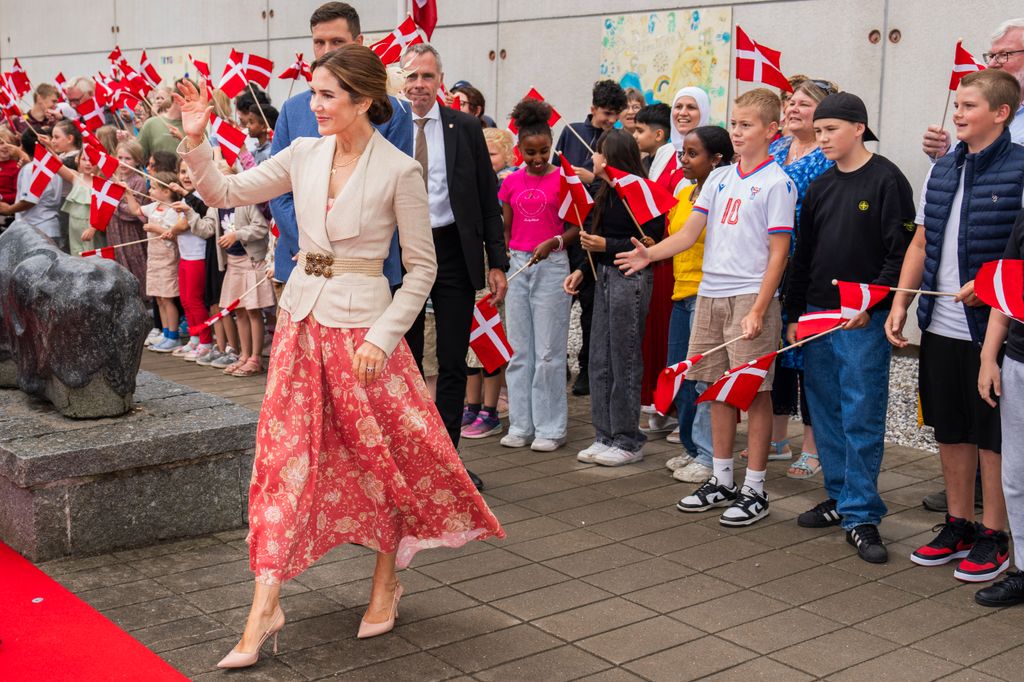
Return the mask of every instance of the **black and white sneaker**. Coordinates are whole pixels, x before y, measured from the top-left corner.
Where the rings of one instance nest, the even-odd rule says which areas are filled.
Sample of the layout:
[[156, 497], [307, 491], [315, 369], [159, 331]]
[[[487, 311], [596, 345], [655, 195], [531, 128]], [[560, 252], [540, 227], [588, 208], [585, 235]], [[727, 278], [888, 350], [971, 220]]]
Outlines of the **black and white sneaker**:
[[846, 531], [846, 542], [856, 547], [859, 557], [868, 563], [886, 563], [888, 559], [888, 552], [881, 539], [877, 526], [870, 524], [862, 524]]
[[769, 515], [768, 493], [759, 494], [752, 488], [748, 486], [743, 486], [735, 501], [722, 515], [719, 524], [727, 526], [748, 526]]
[[842, 517], [837, 510], [837, 501], [832, 499], [827, 499], [813, 508], [799, 515], [797, 519], [798, 526], [808, 528], [820, 528], [839, 525]]
[[726, 487], [718, 484], [717, 478], [713, 476], [690, 495], [683, 498], [677, 503], [677, 508], [684, 512], [701, 512], [716, 507], [727, 506], [737, 498], [737, 486]]

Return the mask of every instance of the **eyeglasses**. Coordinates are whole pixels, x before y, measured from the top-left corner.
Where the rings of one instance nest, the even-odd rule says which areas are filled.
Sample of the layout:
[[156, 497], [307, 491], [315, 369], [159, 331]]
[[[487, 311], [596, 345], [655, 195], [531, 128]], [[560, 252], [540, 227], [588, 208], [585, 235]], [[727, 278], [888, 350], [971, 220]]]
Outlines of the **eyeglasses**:
[[994, 61], [997, 64], [1002, 65], [1007, 63], [1011, 55], [1024, 53], [1024, 49], [1020, 50], [992, 53], [984, 53], [982, 56], [984, 62], [989, 63]]
[[833, 94], [838, 92], [837, 88], [831, 83], [827, 81], [815, 79], [810, 79], [809, 82], [820, 89], [824, 91], [826, 95]]

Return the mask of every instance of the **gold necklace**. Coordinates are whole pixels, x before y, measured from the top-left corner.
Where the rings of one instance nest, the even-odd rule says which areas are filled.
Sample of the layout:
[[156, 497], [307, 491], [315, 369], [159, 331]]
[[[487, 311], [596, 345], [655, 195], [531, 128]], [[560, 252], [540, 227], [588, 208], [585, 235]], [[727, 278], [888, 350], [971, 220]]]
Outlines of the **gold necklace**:
[[346, 167], [351, 165], [361, 157], [361, 153], [355, 155], [352, 159], [344, 163], [340, 163], [332, 164], [331, 175], [333, 176], [338, 168]]

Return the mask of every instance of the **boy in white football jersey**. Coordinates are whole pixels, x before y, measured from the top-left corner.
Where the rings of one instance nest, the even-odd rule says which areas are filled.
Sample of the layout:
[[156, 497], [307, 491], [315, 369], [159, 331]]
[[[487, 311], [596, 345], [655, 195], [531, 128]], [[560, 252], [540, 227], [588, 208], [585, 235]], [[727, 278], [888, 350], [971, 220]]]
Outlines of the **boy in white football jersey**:
[[[686, 378], [710, 383], [718, 380], [725, 371], [777, 350], [781, 332], [781, 318], [777, 293], [787, 260], [794, 223], [796, 192], [789, 177], [768, 154], [769, 143], [776, 135], [780, 113], [780, 99], [768, 89], [758, 88], [736, 98], [729, 127], [738, 163], [714, 170], [708, 178], [683, 229], [648, 249], [634, 239], [635, 251], [619, 254], [616, 263], [629, 274], [642, 268], [652, 261], [668, 258], [691, 247], [706, 228], [703, 269], [689, 345], [691, 354], [700, 353], [742, 334], [746, 338], [696, 363]], [[768, 497], [764, 488], [772, 418], [770, 391], [774, 370], [772, 366], [748, 412], [748, 462], [745, 483], [739, 490], [733, 480], [733, 450], [737, 419], [736, 408], [724, 402], [712, 402], [713, 476], [691, 495], [683, 498], [677, 506], [681, 511], [694, 512], [728, 505], [719, 522], [727, 526], [747, 526], [768, 515]]]

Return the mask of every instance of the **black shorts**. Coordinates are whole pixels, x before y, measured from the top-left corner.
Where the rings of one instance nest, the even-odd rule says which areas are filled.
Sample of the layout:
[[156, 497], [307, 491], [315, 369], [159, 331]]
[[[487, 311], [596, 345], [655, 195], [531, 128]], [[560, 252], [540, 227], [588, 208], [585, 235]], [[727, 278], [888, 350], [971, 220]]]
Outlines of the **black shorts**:
[[1000, 412], [998, 407], [992, 408], [978, 395], [977, 384], [980, 367], [980, 350], [975, 343], [924, 332], [921, 339], [919, 374], [919, 389], [924, 423], [934, 428], [936, 441], [941, 444], [972, 444], [997, 453], [1001, 452]]

